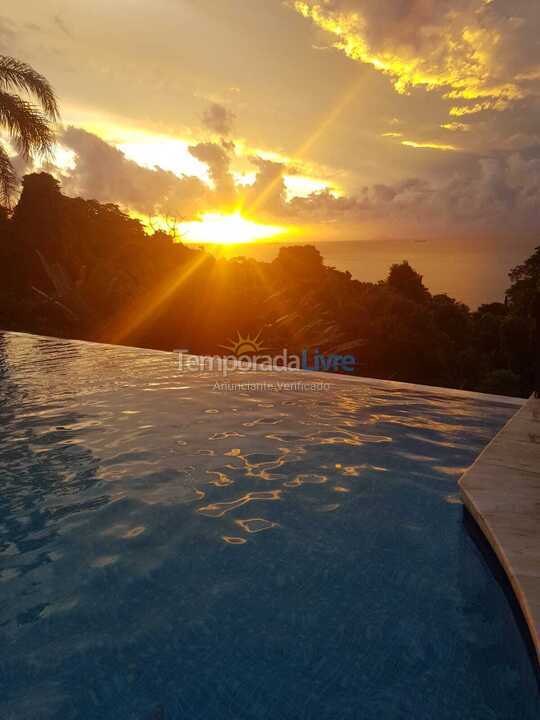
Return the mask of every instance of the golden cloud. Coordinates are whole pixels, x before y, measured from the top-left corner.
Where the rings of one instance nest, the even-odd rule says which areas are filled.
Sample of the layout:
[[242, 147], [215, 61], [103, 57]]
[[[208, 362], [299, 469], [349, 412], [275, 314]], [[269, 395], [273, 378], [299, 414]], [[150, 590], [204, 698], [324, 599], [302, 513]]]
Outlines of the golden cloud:
[[401, 142], [402, 145], [418, 149], [429, 149], [445, 151], [456, 151], [460, 149], [455, 146], [448, 144], [443, 144], [432, 142], [424, 142], [406, 141], [406, 140]]
[[461, 122], [454, 121], [442, 124], [441, 123], [441, 128], [445, 129], [452, 132], [467, 132], [471, 130], [471, 126]]
[[447, 0], [411, 0], [406, 11], [390, 5], [383, 7], [379, 0], [367, 0], [361, 4], [346, 0], [296, 0], [293, 5], [298, 13], [310, 19], [319, 27], [335, 37], [334, 46], [352, 59], [369, 65], [392, 78], [397, 93], [406, 94], [414, 87], [423, 87], [430, 91], [439, 90], [445, 98], [456, 101], [449, 111], [452, 116], [470, 115], [485, 110], [504, 110], [513, 102], [526, 96], [531, 91], [520, 77], [530, 79], [532, 73], [526, 69], [520, 74], [512, 74], [502, 61], [502, 52], [508, 50], [508, 38], [505, 34], [515, 35], [521, 31], [522, 23], [509, 23], [507, 18], [498, 17], [491, 3], [484, 0], [458, 0], [452, 3]]

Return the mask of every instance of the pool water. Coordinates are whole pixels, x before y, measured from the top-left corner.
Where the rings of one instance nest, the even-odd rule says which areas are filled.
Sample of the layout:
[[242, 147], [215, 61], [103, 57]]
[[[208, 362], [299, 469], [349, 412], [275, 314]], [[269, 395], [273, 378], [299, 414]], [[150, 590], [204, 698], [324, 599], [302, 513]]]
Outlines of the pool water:
[[[518, 407], [513, 402], [470, 394], [336, 378], [324, 392], [218, 388], [211, 374], [180, 372], [173, 354], [7, 333], [0, 334], [0, 714], [1, 720], [171, 720], [183, 718], [211, 720], [398, 720], [531, 720], [540, 714], [536, 671], [512, 605], [468, 530], [456, 486], [460, 475]], [[235, 374], [228, 382], [268, 381], [268, 373]]]

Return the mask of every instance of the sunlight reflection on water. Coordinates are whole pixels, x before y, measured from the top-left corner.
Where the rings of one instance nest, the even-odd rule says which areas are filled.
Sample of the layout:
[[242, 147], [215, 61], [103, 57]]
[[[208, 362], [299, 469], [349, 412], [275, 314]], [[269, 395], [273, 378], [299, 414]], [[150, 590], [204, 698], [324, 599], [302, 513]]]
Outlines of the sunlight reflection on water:
[[181, 374], [171, 354], [40, 338], [0, 333], [1, 406], [0, 411], [0, 592], [0, 717], [28, 718], [145, 719], [146, 709], [162, 703], [171, 718], [384, 718], [536, 718], [533, 674], [506, 600], [464, 530], [456, 483], [459, 475], [515, 410], [515, 406], [475, 396], [451, 396], [440, 391], [336, 380], [328, 393], [253, 394], [216, 392], [212, 376]]

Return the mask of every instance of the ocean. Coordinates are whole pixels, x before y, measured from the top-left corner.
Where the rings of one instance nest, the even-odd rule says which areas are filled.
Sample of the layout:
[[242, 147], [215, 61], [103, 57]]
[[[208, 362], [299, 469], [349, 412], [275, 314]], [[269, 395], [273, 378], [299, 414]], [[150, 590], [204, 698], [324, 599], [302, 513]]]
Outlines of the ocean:
[[[422, 242], [401, 239], [397, 240], [357, 241], [333, 241], [309, 243], [317, 247], [324, 259], [325, 264], [342, 271], [349, 271], [354, 278], [362, 281], [377, 282], [386, 278], [391, 265], [406, 260], [423, 276], [424, 283], [433, 294], [445, 293], [466, 304], [474, 311], [480, 304], [504, 300], [504, 293], [510, 284], [508, 274], [511, 269], [525, 260], [533, 252], [533, 246], [518, 244], [501, 248], [488, 248], [484, 245], [463, 247], [445, 246], [435, 242]], [[227, 257], [244, 256], [267, 262], [277, 257], [280, 247], [299, 243], [288, 242], [247, 244], [225, 248], [221, 245], [218, 252]]]

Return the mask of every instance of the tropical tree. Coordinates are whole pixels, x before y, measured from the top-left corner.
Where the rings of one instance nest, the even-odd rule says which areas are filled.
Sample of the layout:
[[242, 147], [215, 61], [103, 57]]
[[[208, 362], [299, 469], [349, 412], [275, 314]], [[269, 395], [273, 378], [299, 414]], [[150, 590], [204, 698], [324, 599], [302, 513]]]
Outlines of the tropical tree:
[[413, 269], [406, 260], [401, 263], [392, 265], [386, 282], [389, 287], [399, 294], [416, 303], [425, 304], [430, 300], [431, 296], [429, 292], [422, 282], [422, 276]]
[[[48, 81], [29, 65], [8, 56], [0, 55], [0, 128], [7, 131], [10, 141], [23, 158], [28, 160], [32, 157], [46, 156], [50, 153], [54, 142], [54, 134], [51, 124], [58, 119], [58, 108], [55, 94]], [[8, 204], [17, 184], [17, 177], [5, 145], [0, 141], [0, 203]], [[19, 96], [23, 92], [28, 98]]]

